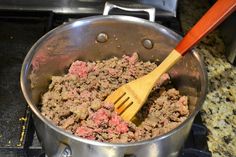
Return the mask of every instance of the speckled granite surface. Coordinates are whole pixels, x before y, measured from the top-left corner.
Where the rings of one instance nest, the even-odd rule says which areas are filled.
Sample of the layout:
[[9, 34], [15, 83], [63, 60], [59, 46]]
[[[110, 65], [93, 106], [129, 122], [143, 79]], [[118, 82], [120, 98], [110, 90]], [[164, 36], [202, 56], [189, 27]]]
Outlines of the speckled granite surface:
[[[208, 92], [207, 97], [203, 106], [201, 113], [204, 122], [209, 131], [208, 140], [208, 144], [209, 148], [212, 153], [213, 157], [236, 157], [236, 67], [235, 67], [228, 63], [224, 55], [224, 45], [218, 30], [214, 30], [211, 34], [204, 38], [196, 48], [198, 52], [200, 52], [204, 58], [205, 63], [207, 67], [208, 77]], [[184, 32], [187, 32], [191, 27], [202, 15], [207, 9], [209, 5], [207, 0], [199, 0], [195, 1], [189, 0], [181, 0], [180, 3], [181, 4], [180, 13], [181, 22]]]

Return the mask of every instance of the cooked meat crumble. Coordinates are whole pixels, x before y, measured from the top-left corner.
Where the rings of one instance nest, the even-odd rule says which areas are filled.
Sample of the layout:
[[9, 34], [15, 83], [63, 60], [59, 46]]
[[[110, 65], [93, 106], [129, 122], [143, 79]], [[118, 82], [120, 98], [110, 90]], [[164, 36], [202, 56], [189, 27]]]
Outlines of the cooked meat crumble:
[[175, 89], [170, 86], [170, 78], [168, 74], [163, 75], [151, 93], [146, 103], [138, 113], [132, 122], [126, 122], [116, 113], [112, 104], [104, 102], [105, 98], [113, 91], [122, 85], [142, 76], [150, 72], [157, 66], [155, 63], [139, 61], [137, 53], [135, 53], [131, 56], [124, 55], [121, 59], [115, 57], [110, 59], [100, 61], [92, 62], [76, 61], [70, 66], [68, 74], [61, 76], [53, 76], [47, 92], [43, 94], [41, 104], [41, 111], [43, 115], [49, 119], [56, 125], [75, 135], [85, 138], [104, 142], [119, 143], [134, 142], [152, 138], [163, 134], [175, 128], [186, 119], [189, 114], [188, 105], [188, 100], [186, 96], [181, 96], [178, 90]]

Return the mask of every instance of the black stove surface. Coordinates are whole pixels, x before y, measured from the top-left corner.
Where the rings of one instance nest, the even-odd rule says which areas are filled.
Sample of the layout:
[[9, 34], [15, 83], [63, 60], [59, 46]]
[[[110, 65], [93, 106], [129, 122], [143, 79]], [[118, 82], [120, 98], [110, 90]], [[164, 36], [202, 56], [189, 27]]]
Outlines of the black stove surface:
[[27, 128], [29, 121], [28, 119], [29, 115], [29, 110], [20, 89], [20, 82], [19, 82], [21, 66], [23, 62], [23, 60], [31, 46], [45, 33], [46, 28], [44, 23], [47, 22], [43, 18], [39, 20], [33, 19], [25, 20], [23, 21], [19, 19], [9, 20], [11, 19], [4, 19], [0, 17], [0, 127], [0, 156], [6, 156], [5, 153], [14, 155], [16, 151], [19, 156], [24, 156], [24, 152], [23, 150], [26, 145], [26, 138]]
[[[50, 30], [55, 27], [70, 19], [74, 19], [83, 17], [87, 15], [61, 15], [48, 12], [9, 12], [5, 11], [0, 13], [0, 87], [0, 157], [46, 157], [36, 135], [29, 107], [24, 99], [20, 88], [20, 84], [19, 80], [20, 76], [20, 72], [23, 60], [31, 46], [43, 35]], [[207, 130], [203, 125], [201, 121], [200, 115], [198, 115], [195, 120], [189, 136], [179, 156], [180, 157], [211, 157], [211, 153], [208, 151], [208, 147], [206, 141]], [[181, 32], [180, 26], [177, 19], [158, 19], [158, 22], [170, 28], [178, 33]]]

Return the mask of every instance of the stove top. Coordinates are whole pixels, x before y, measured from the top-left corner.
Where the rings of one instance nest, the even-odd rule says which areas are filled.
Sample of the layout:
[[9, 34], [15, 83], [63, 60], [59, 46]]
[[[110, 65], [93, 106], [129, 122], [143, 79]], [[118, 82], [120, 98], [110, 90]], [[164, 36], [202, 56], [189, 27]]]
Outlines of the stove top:
[[[40, 143], [37, 138], [33, 124], [33, 121], [31, 117], [31, 112], [24, 99], [20, 88], [20, 84], [19, 80], [21, 67], [23, 60], [31, 46], [44, 34], [53, 28], [71, 19], [75, 19], [91, 15], [89, 14], [66, 14], [57, 14], [50, 12], [38, 12], [0, 11], [0, 79], [0, 156], [9, 157], [46, 157]], [[202, 123], [200, 115], [198, 115], [195, 120], [188, 138], [179, 155], [179, 157], [211, 157], [211, 153], [209, 152], [206, 140], [207, 140], [207, 130]], [[156, 21], [181, 34], [180, 26], [177, 18], [160, 18]], [[138, 15], [142, 18], [146, 16]]]
[[[101, 15], [103, 11], [104, 5], [107, 0], [66, 0], [68, 1], [62, 0], [29, 0], [31, 1], [25, 0], [1, 0], [0, 10], [1, 8], [1, 10], [22, 11], [22, 10], [27, 11], [48, 11], [56, 13], [65, 14], [91, 14], [89, 15], [99, 14]], [[121, 2], [122, 4], [127, 3], [131, 6], [138, 5], [136, 4], [150, 5], [154, 7], [159, 11], [156, 12], [156, 16], [174, 17], [176, 16], [177, 0], [161, 0], [163, 1], [157, 0], [128, 0], [130, 1], [122, 0], [108, 0], [114, 3], [119, 3]]]

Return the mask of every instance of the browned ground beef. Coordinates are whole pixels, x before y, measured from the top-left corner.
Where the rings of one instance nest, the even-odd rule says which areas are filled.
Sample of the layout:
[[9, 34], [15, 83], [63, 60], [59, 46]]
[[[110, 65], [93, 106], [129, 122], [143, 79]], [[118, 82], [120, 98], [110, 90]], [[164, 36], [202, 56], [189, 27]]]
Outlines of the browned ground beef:
[[121, 119], [114, 110], [113, 104], [104, 103], [105, 98], [113, 91], [122, 85], [148, 73], [154, 69], [157, 65], [155, 63], [139, 61], [136, 52], [131, 56], [124, 56], [119, 59], [115, 57], [107, 60], [92, 62], [77, 61], [72, 64], [67, 75], [61, 76], [53, 76], [52, 81], [47, 92], [42, 97], [41, 112], [56, 125], [71, 133], [86, 138], [106, 142], [118, 143], [133, 142], [153, 138], [169, 131], [176, 127], [186, 119], [189, 114], [187, 97], [180, 95], [179, 91], [171, 87], [168, 74], [163, 75], [150, 95], [146, 103], [134, 119], [135, 124], [131, 122], [126, 122]]

